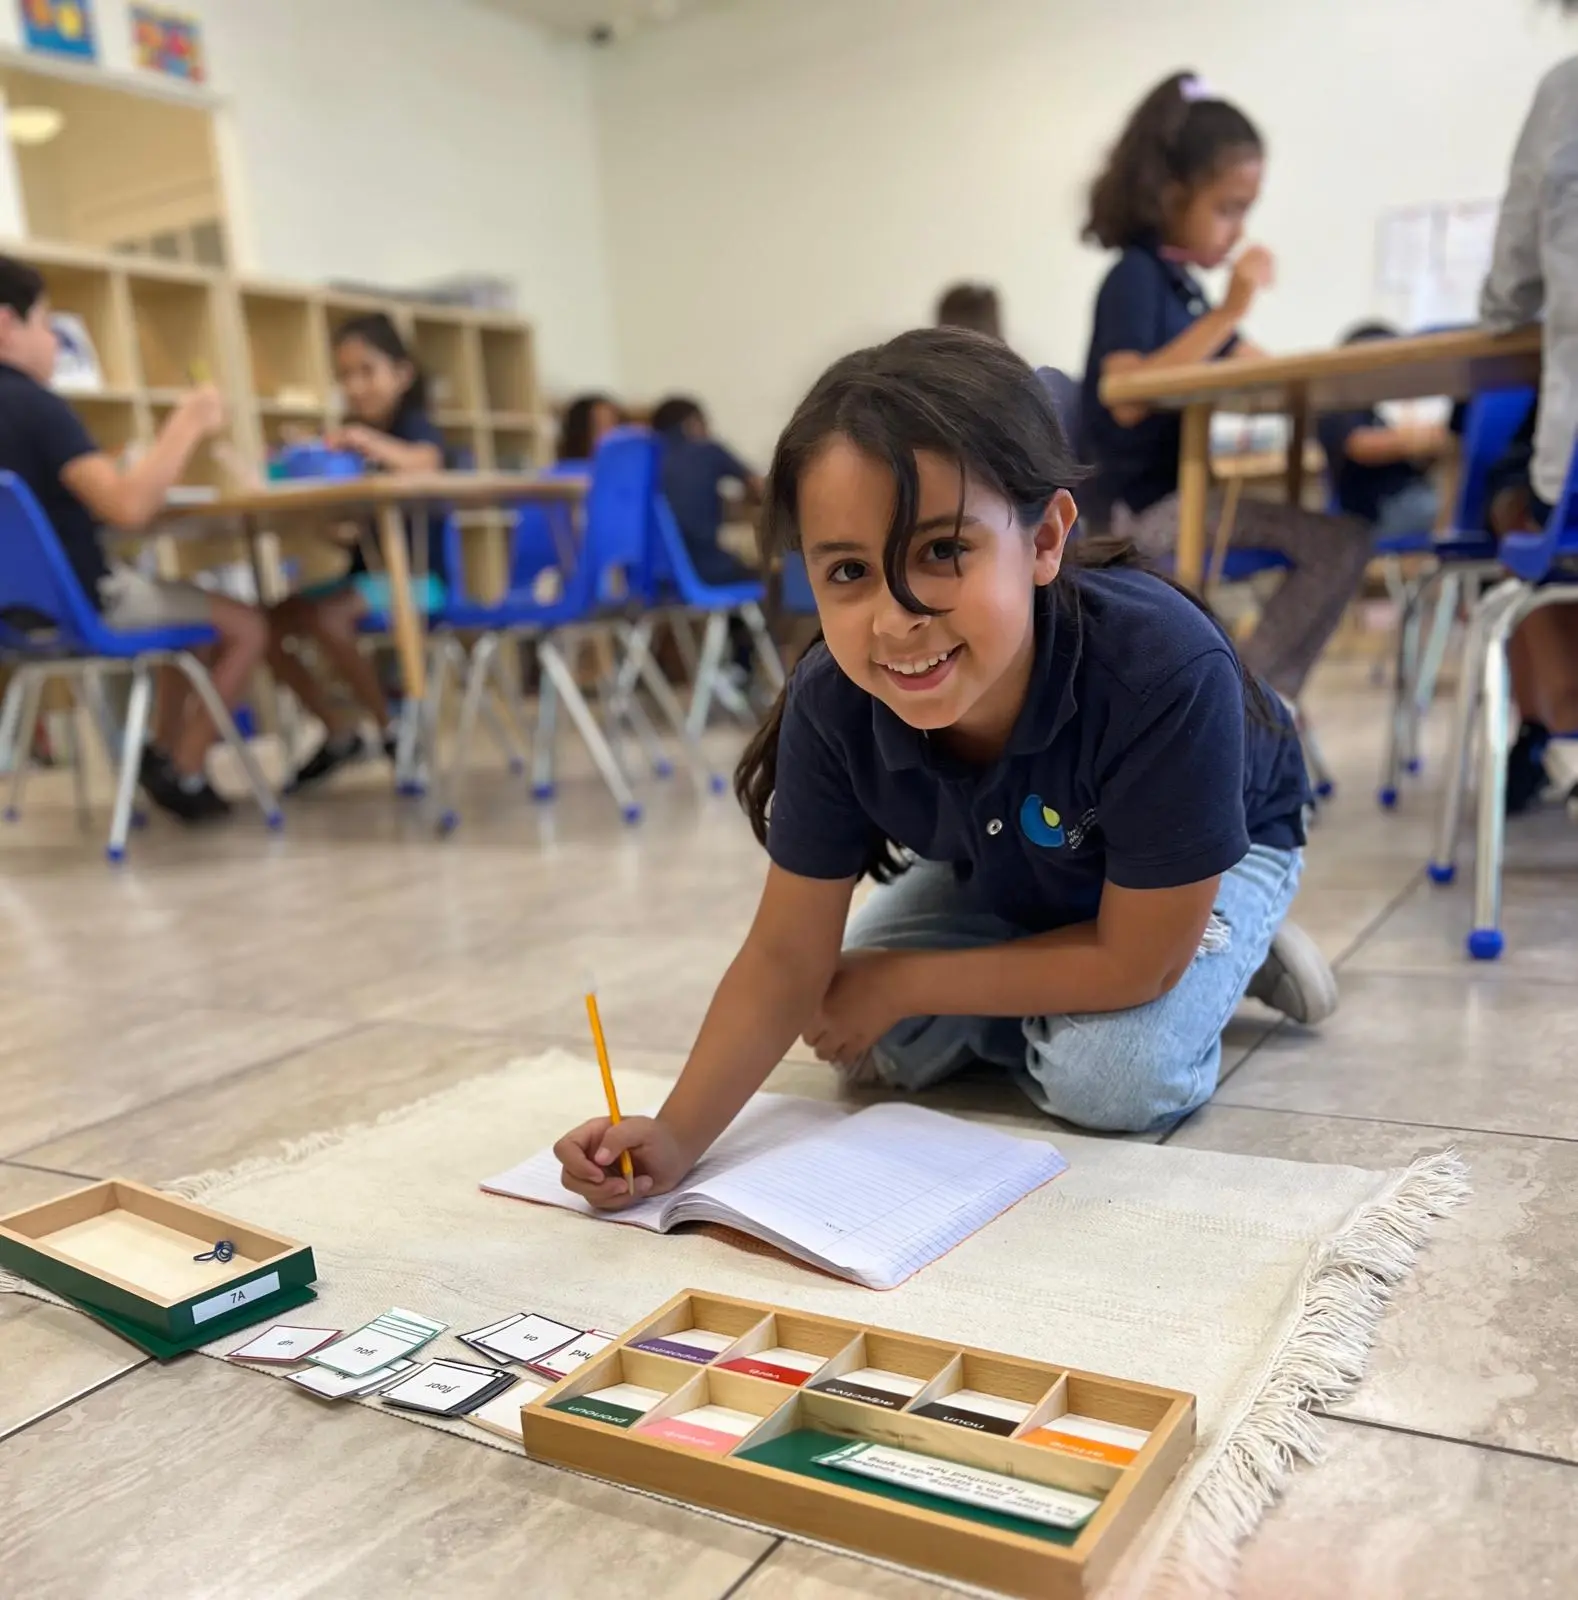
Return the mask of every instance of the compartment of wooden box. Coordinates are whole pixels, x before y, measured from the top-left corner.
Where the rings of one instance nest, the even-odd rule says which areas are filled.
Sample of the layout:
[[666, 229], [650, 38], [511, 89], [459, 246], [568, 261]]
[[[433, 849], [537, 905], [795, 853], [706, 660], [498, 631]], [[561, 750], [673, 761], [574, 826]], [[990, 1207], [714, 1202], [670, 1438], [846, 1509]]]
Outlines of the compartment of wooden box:
[[1013, 1435], [1047, 1406], [1064, 1378], [1062, 1370], [1012, 1358], [962, 1352], [905, 1408], [916, 1415], [1007, 1438]]
[[[599, 1372], [581, 1372], [522, 1411], [524, 1442], [529, 1455], [688, 1503], [997, 1590], [1049, 1600], [1081, 1600], [1098, 1589], [1186, 1461], [1194, 1440], [1194, 1400], [1186, 1394], [958, 1347], [760, 1304], [700, 1295], [690, 1290], [626, 1336], [638, 1340], [655, 1327], [675, 1330], [705, 1301], [710, 1316], [725, 1306], [756, 1316], [739, 1349], [794, 1326], [802, 1339], [813, 1323], [826, 1343], [845, 1333], [850, 1339], [811, 1383], [797, 1389], [710, 1365], [699, 1370], [621, 1346], [590, 1365], [608, 1370], [612, 1363], [658, 1361], [657, 1371], [681, 1377], [644, 1421], [656, 1422], [714, 1403], [762, 1417], [728, 1455], [664, 1437], [661, 1428], [610, 1428], [552, 1407], [571, 1389], [609, 1381]], [[1121, 1467], [948, 1422], [825, 1392], [824, 1379], [876, 1364], [923, 1381], [917, 1396], [948, 1396], [970, 1386], [1018, 1399], [1043, 1386], [1020, 1434], [1047, 1418], [1079, 1408], [1149, 1426], [1149, 1443], [1131, 1466]], [[853, 1438], [881, 1443], [1099, 1498], [1102, 1505], [1079, 1530], [1056, 1529], [897, 1495], [811, 1459]]]
[[[688, 1292], [678, 1297], [652, 1318], [628, 1332], [620, 1342], [627, 1346], [644, 1346], [649, 1352], [701, 1365], [732, 1356], [743, 1337], [767, 1322], [767, 1310], [752, 1303]], [[685, 1344], [686, 1333], [696, 1332], [703, 1336], [692, 1344]]]
[[[621, 1431], [636, 1424], [666, 1400], [686, 1387], [698, 1375], [695, 1365], [648, 1352], [615, 1346], [596, 1356], [528, 1405], [528, 1409], [548, 1408], [605, 1431]], [[605, 1391], [647, 1390], [658, 1397], [641, 1402], [632, 1394], [605, 1399]], [[573, 1402], [589, 1402], [566, 1412]]]
[[[301, 1292], [317, 1275], [310, 1247], [190, 1202], [125, 1180], [110, 1180], [92, 1185], [0, 1219], [0, 1263], [44, 1287], [173, 1340], [225, 1332], [229, 1317], [266, 1310], [270, 1302], [300, 1304]], [[211, 1253], [219, 1240], [230, 1240], [236, 1252], [228, 1262], [194, 1259]]]
[[740, 1338], [728, 1355], [719, 1358], [718, 1367], [797, 1388], [825, 1374], [828, 1363], [848, 1352], [862, 1331], [846, 1323], [799, 1313], [780, 1312], [766, 1317]]
[[845, 1398], [896, 1411], [903, 1410], [942, 1378], [956, 1362], [959, 1354], [957, 1347], [911, 1336], [873, 1329], [858, 1331], [848, 1345], [812, 1381], [810, 1388], [820, 1392], [832, 1390]]
[[1026, 1443], [1121, 1467], [1140, 1466], [1156, 1430], [1166, 1419], [1168, 1409], [1161, 1395], [1118, 1382], [1082, 1375], [1072, 1375], [1047, 1398], [1018, 1434]]

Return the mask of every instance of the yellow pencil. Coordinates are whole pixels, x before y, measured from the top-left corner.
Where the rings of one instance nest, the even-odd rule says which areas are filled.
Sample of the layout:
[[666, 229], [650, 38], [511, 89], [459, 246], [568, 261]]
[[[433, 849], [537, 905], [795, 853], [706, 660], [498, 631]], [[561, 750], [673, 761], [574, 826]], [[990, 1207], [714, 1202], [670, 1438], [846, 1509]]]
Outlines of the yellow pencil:
[[[589, 990], [585, 997], [587, 1011], [602, 1078], [611, 1124], [618, 1125], [622, 1120], [595, 991]], [[619, 1158], [620, 1170], [627, 1183], [628, 1193], [634, 1195], [634, 1170], [629, 1151], [622, 1151]]]

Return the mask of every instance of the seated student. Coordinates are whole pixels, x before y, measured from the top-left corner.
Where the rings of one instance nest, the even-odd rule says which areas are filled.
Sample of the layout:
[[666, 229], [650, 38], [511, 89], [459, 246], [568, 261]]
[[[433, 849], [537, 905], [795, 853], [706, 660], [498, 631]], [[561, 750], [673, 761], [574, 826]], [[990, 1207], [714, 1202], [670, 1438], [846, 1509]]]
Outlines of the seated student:
[[[224, 428], [223, 400], [212, 384], [195, 387], [178, 401], [148, 452], [126, 469], [97, 447], [70, 406], [49, 388], [58, 351], [43, 279], [31, 266], [0, 256], [0, 469], [14, 471], [35, 495], [90, 603], [111, 627], [133, 632], [190, 624], [212, 624], [220, 637], [206, 664], [224, 704], [235, 707], [265, 649], [267, 628], [259, 611], [191, 584], [158, 580], [105, 555], [101, 526], [138, 531], [154, 520], [200, 444]], [[229, 812], [228, 804], [205, 778], [205, 756], [218, 731], [196, 697], [185, 692], [184, 681], [170, 669], [163, 677], [156, 733], [141, 762], [141, 785], [155, 803], [185, 821], [200, 822]]]
[[[1422, 467], [1448, 450], [1451, 434], [1447, 424], [1388, 425], [1372, 407], [1360, 410], [1322, 414], [1317, 420], [1317, 431], [1340, 510], [1370, 523], [1376, 539], [1434, 530], [1439, 496]], [[1383, 323], [1365, 323], [1350, 331], [1341, 342], [1345, 345], [1397, 337], [1396, 331]]]
[[[770, 859], [754, 923], [718, 989], [683, 1072], [656, 1116], [590, 1120], [557, 1141], [565, 1186], [601, 1208], [629, 1204], [617, 1156], [632, 1154], [636, 1199], [672, 1189], [725, 1129], [799, 1035], [842, 1071], [911, 1093], [981, 1062], [1010, 1076], [1042, 1111], [1090, 1129], [1141, 1132], [1169, 1128], [1214, 1092], [1224, 1027], [1245, 991], [1304, 1023], [1321, 1020], [1337, 1003], [1333, 976], [1309, 940], [1285, 920], [1300, 878], [1308, 779], [1289, 713], [1243, 669], [1226, 634], [1192, 597], [1134, 565], [1132, 547], [1084, 538], [1068, 543], [1079, 477], [1046, 390], [1006, 345], [960, 330], [927, 328], [841, 359], [818, 380], [780, 437], [770, 474], [764, 540], [804, 552], [825, 641], [803, 657], [736, 773], [736, 790]], [[868, 872], [881, 884], [845, 927], [855, 885]]]
[[935, 321], [937, 326], [954, 326], [966, 328], [998, 339], [1002, 338], [999, 296], [995, 288], [984, 284], [961, 283], [950, 286], [940, 297], [936, 306]]
[[589, 460], [604, 436], [622, 423], [622, 415], [617, 405], [607, 396], [597, 392], [580, 396], [570, 402], [563, 412], [556, 444], [556, 460], [561, 463]]
[[[1238, 331], [1260, 292], [1273, 282], [1274, 264], [1268, 251], [1253, 245], [1237, 256], [1224, 302], [1213, 308], [1189, 267], [1222, 267], [1241, 242], [1245, 217], [1259, 195], [1265, 154], [1260, 135], [1248, 118], [1189, 74], [1176, 74], [1160, 83], [1134, 112], [1092, 188], [1083, 238], [1122, 252], [1099, 290], [1084, 380], [1085, 443], [1099, 471], [1082, 511], [1128, 533], [1145, 553], [1159, 557], [1172, 552], [1178, 538], [1180, 414], [1135, 403], [1108, 410], [1099, 395], [1103, 376], [1125, 371], [1153, 371], [1252, 352]], [[1370, 529], [1358, 518], [1325, 516], [1290, 505], [1246, 497], [1238, 506], [1231, 537], [1233, 545], [1279, 552], [1292, 561], [1243, 650], [1246, 664], [1293, 700], [1357, 591], [1370, 555]], [[1208, 526], [1221, 518], [1222, 497], [1208, 499]]]
[[651, 427], [664, 441], [660, 483], [700, 580], [708, 585], [722, 586], [751, 580], [758, 575], [719, 543], [725, 513], [721, 485], [732, 481], [741, 485], [750, 499], [760, 498], [762, 481], [722, 444], [711, 438], [703, 409], [692, 399], [676, 396], [663, 399], [652, 414]]
[[[325, 727], [324, 743], [294, 776], [290, 792], [319, 781], [367, 753], [356, 718], [343, 711], [324, 685], [285, 641], [294, 638], [312, 639], [320, 655], [351, 691], [360, 709], [375, 719], [385, 752], [393, 759], [398, 734], [393, 710], [376, 671], [357, 643], [357, 623], [368, 612], [388, 609], [388, 579], [369, 571], [362, 541], [357, 542], [345, 574], [287, 599], [270, 610], [269, 666], [275, 675]], [[399, 474], [439, 471], [444, 465], [443, 436], [426, 411], [425, 381], [388, 315], [377, 311], [341, 325], [333, 342], [335, 368], [349, 420], [326, 442], [361, 454], [371, 469]], [[437, 505], [407, 521], [416, 601], [426, 611], [445, 603], [448, 581], [440, 532], [445, 511]]]
[[[1491, 267], [1480, 298], [1482, 321], [1500, 331], [1541, 319], [1543, 325], [1540, 391], [1525, 489], [1515, 460], [1492, 509], [1492, 526], [1498, 533], [1543, 527], [1564, 486], [1578, 433], [1578, 56], [1555, 65], [1541, 81], [1517, 144], [1499, 217]], [[1531, 807], [1546, 787], [1545, 751], [1552, 736], [1578, 735], [1578, 607], [1562, 605], [1537, 610], [1522, 622], [1507, 651], [1513, 691], [1524, 724], [1508, 760], [1507, 809], [1513, 813]]]

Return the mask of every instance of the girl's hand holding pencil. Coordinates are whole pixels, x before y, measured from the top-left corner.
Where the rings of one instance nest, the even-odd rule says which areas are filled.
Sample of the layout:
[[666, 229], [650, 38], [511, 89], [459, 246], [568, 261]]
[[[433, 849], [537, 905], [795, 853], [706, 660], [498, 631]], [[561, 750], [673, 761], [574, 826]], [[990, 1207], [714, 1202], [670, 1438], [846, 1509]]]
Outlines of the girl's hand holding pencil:
[[[634, 1116], [614, 1122], [606, 1116], [590, 1120], [563, 1136], [554, 1146], [554, 1154], [561, 1163], [563, 1186], [599, 1209], [616, 1210], [675, 1188], [695, 1162], [682, 1148], [673, 1132], [657, 1118]], [[622, 1160], [629, 1160], [634, 1168], [633, 1189], [621, 1171]]]

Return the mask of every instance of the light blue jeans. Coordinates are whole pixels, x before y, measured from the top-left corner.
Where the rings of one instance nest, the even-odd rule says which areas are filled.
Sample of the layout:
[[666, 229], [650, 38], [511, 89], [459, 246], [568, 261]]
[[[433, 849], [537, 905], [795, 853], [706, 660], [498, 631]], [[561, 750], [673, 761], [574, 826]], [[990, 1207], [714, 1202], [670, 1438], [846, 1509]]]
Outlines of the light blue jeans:
[[[1147, 1132], [1167, 1128], [1208, 1099], [1216, 1087], [1221, 1058], [1221, 1033], [1263, 961], [1296, 893], [1302, 869], [1302, 852], [1257, 846], [1220, 880], [1212, 923], [1190, 967], [1172, 991], [1143, 1006], [1112, 1012], [1019, 1018], [953, 1016], [906, 1018], [880, 1040], [871, 1055], [874, 1067], [887, 1086], [908, 1091], [925, 1089], [975, 1062], [1004, 1067], [1039, 1109], [1081, 1127], [1110, 1132]], [[997, 945], [1027, 936], [1025, 930], [971, 906], [950, 865], [920, 861], [891, 885], [880, 886], [849, 922], [845, 948], [966, 949]]]
[[1439, 501], [1436, 489], [1430, 482], [1421, 480], [1395, 492], [1381, 501], [1373, 528], [1373, 536], [1377, 541], [1406, 535], [1432, 531], [1435, 527]]

